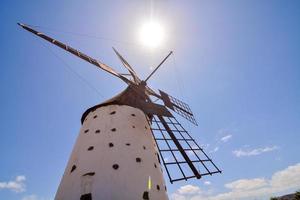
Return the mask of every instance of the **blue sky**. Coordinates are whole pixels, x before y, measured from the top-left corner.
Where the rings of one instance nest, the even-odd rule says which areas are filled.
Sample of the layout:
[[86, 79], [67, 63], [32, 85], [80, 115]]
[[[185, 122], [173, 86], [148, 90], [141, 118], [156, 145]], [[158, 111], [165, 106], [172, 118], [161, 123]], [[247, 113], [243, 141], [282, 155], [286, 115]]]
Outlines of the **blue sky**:
[[[80, 127], [80, 115], [88, 108], [111, 97], [126, 87], [123, 83], [110, 75], [20, 29], [15, 23], [22, 22], [37, 26], [38, 29], [81, 50], [120, 71], [126, 72], [110, 47], [115, 46], [143, 78], [151, 72], [150, 68], [156, 66], [169, 51], [173, 50], [174, 54], [148, 83], [155, 89], [161, 89], [186, 102], [192, 107], [199, 124], [198, 128], [186, 123], [183, 118], [177, 117], [209, 154], [223, 171], [223, 174], [192, 181], [167, 185], [170, 198], [177, 200], [192, 199], [268, 199], [269, 196], [291, 192], [300, 189], [300, 158], [297, 152], [300, 152], [299, 140], [300, 128], [300, 5], [299, 1], [260, 0], [248, 1], [229, 0], [225, 1], [156, 1], [92, 1], [12, 1], [2, 0], [0, 4], [1, 29], [0, 36], [1, 71], [0, 75], [1, 101], [0, 170], [0, 199], [21, 200], [53, 199]], [[162, 47], [154, 50], [142, 46], [138, 43], [137, 34], [139, 28], [151, 15], [165, 26], [167, 37]]]

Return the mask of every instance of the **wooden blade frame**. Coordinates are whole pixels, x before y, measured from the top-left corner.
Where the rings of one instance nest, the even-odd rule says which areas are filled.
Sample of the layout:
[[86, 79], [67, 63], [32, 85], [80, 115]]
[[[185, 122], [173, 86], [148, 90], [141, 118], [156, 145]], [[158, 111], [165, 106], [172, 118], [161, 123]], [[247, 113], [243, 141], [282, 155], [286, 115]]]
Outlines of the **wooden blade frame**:
[[161, 97], [165, 105], [166, 106], [189, 121], [197, 126], [198, 125], [190, 108], [187, 104], [175, 98], [160, 90], [159, 90]]
[[128, 70], [130, 74], [133, 78], [134, 82], [137, 84], [141, 82], [141, 81], [134, 70], [129, 64], [122, 56], [114, 47], [113, 49], [114, 51], [118, 57], [121, 61], [124, 67]]
[[18, 23], [21, 27], [30, 32], [47, 41], [63, 49], [80, 58], [90, 63], [107, 72], [119, 78], [128, 84], [134, 84], [134, 83], [125, 77], [123, 76], [107, 65], [81, 52], [76, 49], [50, 37], [42, 33], [35, 30], [24, 24]]
[[210, 175], [221, 172], [218, 168], [202, 149], [176, 119], [172, 117], [152, 116], [154, 117], [150, 120], [152, 133], [159, 151], [161, 159], [171, 183], [176, 181], [187, 180], [192, 178], [196, 178], [198, 179], [206, 175]]

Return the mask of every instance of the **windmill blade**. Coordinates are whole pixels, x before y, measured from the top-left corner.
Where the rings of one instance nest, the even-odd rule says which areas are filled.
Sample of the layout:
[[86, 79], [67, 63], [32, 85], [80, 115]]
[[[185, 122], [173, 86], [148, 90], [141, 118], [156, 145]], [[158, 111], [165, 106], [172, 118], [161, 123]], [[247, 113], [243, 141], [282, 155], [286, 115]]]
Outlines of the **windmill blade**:
[[199, 179], [203, 176], [210, 175], [221, 172], [211, 159], [207, 155], [203, 150], [190, 135], [174, 117], [153, 116], [153, 118], [148, 120], [151, 125], [152, 133], [156, 143], [161, 159], [171, 183], [176, 181], [187, 180], [193, 178]]
[[30, 32], [59, 47], [82, 59], [90, 63], [107, 72], [119, 78], [128, 84], [133, 84], [133, 82], [128, 79], [120, 74], [118, 73], [113, 69], [107, 65], [81, 52], [76, 49], [72, 48], [72, 47], [65, 44], [46, 35], [33, 29], [28, 26], [24, 24], [18, 23], [19, 26]]
[[190, 108], [189, 105], [175, 98], [160, 90], [159, 89], [160, 95], [160, 99], [162, 99], [165, 105], [166, 106], [189, 121], [197, 126], [198, 125]]
[[141, 81], [134, 70], [133, 69], [129, 64], [121, 55], [113, 46], [113, 49], [116, 54], [121, 61], [123, 65], [129, 72], [133, 78], [135, 83], [137, 83], [137, 84], [141, 82]]

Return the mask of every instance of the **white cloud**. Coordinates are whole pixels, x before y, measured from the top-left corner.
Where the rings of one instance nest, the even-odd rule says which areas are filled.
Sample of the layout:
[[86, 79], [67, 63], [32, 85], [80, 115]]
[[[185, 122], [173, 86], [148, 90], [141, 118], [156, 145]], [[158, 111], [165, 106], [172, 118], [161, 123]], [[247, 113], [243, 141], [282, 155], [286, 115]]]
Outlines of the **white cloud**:
[[252, 179], [242, 179], [229, 183], [225, 184], [225, 187], [229, 189], [237, 191], [238, 190], [249, 190], [263, 187], [264, 186], [268, 185], [268, 182], [263, 178], [256, 178]]
[[245, 150], [241, 149], [235, 150], [232, 152], [236, 157], [251, 156], [259, 155], [263, 153], [269, 152], [279, 149], [279, 147], [277, 146], [273, 146], [269, 147], [258, 148], [250, 150]]
[[[216, 136], [216, 140], [214, 145], [213, 146], [212, 144], [210, 149], [213, 149], [208, 152], [213, 153], [217, 152], [222, 145], [227, 142], [231, 139], [232, 139], [233, 135], [231, 134], [230, 133], [227, 129], [220, 129], [219, 128], [218, 133]], [[210, 146], [209, 143], [206, 147], [208, 148]]]
[[299, 163], [296, 165], [290, 166], [284, 170], [274, 173], [271, 180], [271, 187], [277, 190], [287, 189], [289, 188], [296, 187], [300, 188], [300, 163]]
[[0, 182], [0, 190], [3, 189], [7, 189], [18, 193], [20, 192], [24, 192], [25, 190], [25, 185], [24, 180], [25, 182], [26, 178], [25, 176], [18, 176], [14, 179], [16, 180], [5, 182]]
[[38, 200], [38, 197], [35, 195], [30, 195], [23, 197], [22, 200]]
[[208, 144], [201, 144], [200, 146], [204, 149], [209, 148], [210, 144], [206, 143]]
[[216, 147], [211, 151], [210, 152], [210, 153], [214, 153], [218, 151], [219, 149], [218, 145], [217, 147]]
[[201, 191], [199, 187], [197, 186], [190, 185], [187, 185], [183, 186], [178, 189], [178, 193], [182, 195], [186, 194], [191, 195], [199, 193]]
[[226, 142], [232, 138], [232, 135], [230, 134], [227, 135], [221, 138], [222, 143], [223, 142]]
[[205, 180], [204, 185], [211, 185], [211, 182], [210, 181], [206, 181]]
[[163, 158], [165, 162], [169, 162], [170, 158], [169, 157], [165, 157]]
[[194, 195], [187, 195], [181, 194], [177, 191], [171, 195], [171, 200], [234, 200], [243, 200], [262, 199], [266, 200], [275, 195], [283, 192], [285, 193], [288, 191], [294, 191], [300, 188], [300, 163], [290, 166], [280, 171], [274, 173], [270, 179], [262, 178], [245, 179], [241, 179], [225, 184], [225, 188], [230, 190], [227, 192], [211, 195], [213, 194], [205, 194], [200, 192]]
[[25, 196], [21, 199], [24, 200], [53, 200], [53, 197], [52, 199], [50, 198], [48, 199], [40, 197], [34, 194], [32, 194], [30, 195]]

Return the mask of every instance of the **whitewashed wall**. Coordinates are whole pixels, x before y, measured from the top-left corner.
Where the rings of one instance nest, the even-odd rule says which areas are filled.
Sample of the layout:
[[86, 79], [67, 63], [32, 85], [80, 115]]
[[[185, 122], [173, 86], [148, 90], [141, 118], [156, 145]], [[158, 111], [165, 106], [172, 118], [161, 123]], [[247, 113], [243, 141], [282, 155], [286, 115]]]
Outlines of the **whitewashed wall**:
[[[145, 114], [140, 110], [129, 106], [121, 105], [111, 105], [100, 107], [94, 111], [89, 113], [85, 120], [81, 129], [56, 195], [55, 200], [79, 200], [83, 194], [91, 193], [93, 200], [116, 200], [120, 199], [127, 200], [141, 200], [145, 191], [149, 191], [149, 199], [158, 200], [163, 200], [168, 199], [165, 184], [162, 173], [162, 169], [157, 156], [157, 149], [149, 126]], [[152, 187], [150, 191], [148, 189], [148, 181], [150, 175], [152, 182]], [[119, 167], [116, 169], [113, 168], [114, 165]], [[71, 172], [73, 166], [77, 167]]]

